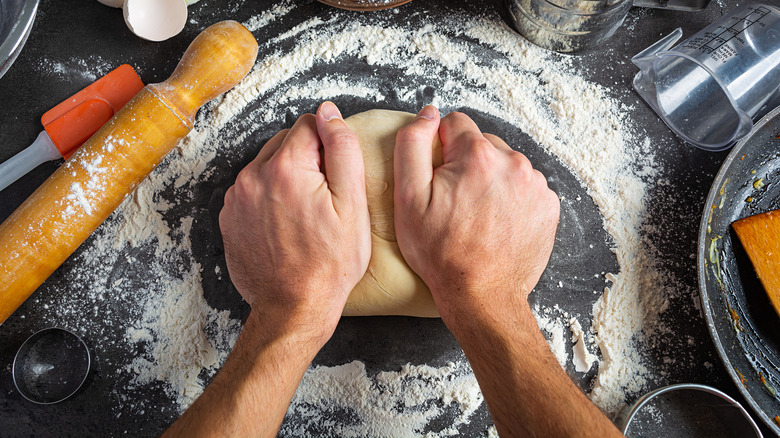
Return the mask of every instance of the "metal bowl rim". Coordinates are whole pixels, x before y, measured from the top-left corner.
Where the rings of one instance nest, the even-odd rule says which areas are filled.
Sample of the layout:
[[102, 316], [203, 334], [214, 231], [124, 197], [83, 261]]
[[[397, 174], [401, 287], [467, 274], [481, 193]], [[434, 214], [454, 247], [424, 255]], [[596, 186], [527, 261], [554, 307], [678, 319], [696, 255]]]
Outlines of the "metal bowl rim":
[[773, 432], [780, 435], [780, 426], [765, 415], [763, 410], [742, 383], [741, 379], [737, 374], [732, 363], [723, 350], [723, 346], [714, 324], [713, 315], [706, 301], [708, 294], [706, 285], [705, 264], [705, 258], [707, 254], [706, 241], [710, 206], [713, 205], [726, 176], [726, 171], [737, 158], [742, 155], [742, 151], [755, 134], [776, 117], [780, 116], [780, 105], [763, 117], [754, 126], [749, 134], [737, 143], [721, 166], [714, 180], [704, 205], [700, 223], [697, 246], [698, 250], [697, 259], [697, 272], [701, 305], [710, 334], [719, 356], [732, 380], [751, 408]]
[[0, 43], [0, 66], [18, 50], [20, 45], [23, 45], [26, 41], [25, 37], [31, 30], [40, 0], [24, 0], [21, 13], [16, 19], [12, 29], [5, 40]]
[[713, 387], [701, 384], [691, 383], [680, 383], [659, 388], [648, 393], [641, 397], [632, 407], [626, 417], [625, 422], [621, 428], [621, 433], [626, 434], [635, 416], [644, 406], [652, 401], [656, 397], [665, 393], [680, 390], [696, 390], [709, 393], [725, 400], [738, 409], [752, 427], [758, 438], [763, 436], [758, 426], [743, 406], [727, 394]]

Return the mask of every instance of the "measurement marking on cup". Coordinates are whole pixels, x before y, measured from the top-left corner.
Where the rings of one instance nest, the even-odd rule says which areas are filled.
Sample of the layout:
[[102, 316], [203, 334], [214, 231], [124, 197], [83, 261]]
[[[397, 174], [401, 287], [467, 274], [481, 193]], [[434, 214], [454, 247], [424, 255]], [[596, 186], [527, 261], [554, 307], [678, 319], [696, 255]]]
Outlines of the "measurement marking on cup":
[[[761, 21], [766, 15], [770, 13], [770, 10], [760, 5], [743, 17], [738, 19], [735, 23], [716, 34], [713, 33], [711, 38], [700, 46], [700, 49], [707, 54], [711, 54], [742, 33], [749, 27]], [[722, 36], [727, 33], [730, 35], [726, 37]], [[711, 46], [712, 43], [718, 43]], [[739, 23], [745, 23], [742, 25]]]

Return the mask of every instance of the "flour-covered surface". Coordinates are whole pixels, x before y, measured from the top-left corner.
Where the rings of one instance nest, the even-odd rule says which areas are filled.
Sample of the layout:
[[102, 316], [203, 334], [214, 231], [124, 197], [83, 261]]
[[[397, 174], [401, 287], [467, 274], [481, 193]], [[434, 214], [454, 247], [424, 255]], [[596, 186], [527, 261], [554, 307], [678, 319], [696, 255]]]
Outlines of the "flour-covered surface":
[[[696, 306], [693, 253], [695, 228], [713, 161], [699, 169], [686, 164], [695, 153], [672, 139], [628, 88], [625, 40], [616, 39], [610, 51], [577, 58], [551, 54], [528, 44], [501, 20], [502, 2], [479, 7], [463, 1], [434, 6], [420, 0], [398, 9], [368, 14], [339, 11], [315, 3], [246, 1], [228, 5], [216, 0], [202, 0], [191, 9], [190, 27], [200, 29], [226, 17], [242, 21], [260, 41], [260, 58], [252, 73], [238, 86], [200, 112], [194, 130], [109, 219], [0, 330], [9, 340], [0, 357], [7, 358], [26, 335], [44, 326], [59, 325], [83, 334], [95, 357], [92, 377], [81, 394], [56, 409], [86, 412], [96, 417], [70, 415], [65, 424], [101, 435], [153, 435], [161, 431], [200, 394], [231, 350], [248, 309], [229, 282], [216, 221], [224, 194], [238, 172], [276, 131], [290, 126], [301, 113], [314, 111], [321, 100], [334, 100], [346, 115], [378, 107], [414, 112], [431, 102], [445, 112], [460, 110], [472, 116], [484, 131], [498, 134], [531, 159], [561, 198], [561, 224], [550, 265], [530, 299], [538, 322], [562, 368], [610, 415], [642, 392], [668, 382], [686, 380], [712, 381], [715, 358]], [[439, 320], [386, 317], [344, 319], [303, 380], [281, 429], [281, 435], [402, 436], [495, 435], [477, 384], [458, 345]], [[186, 42], [176, 53], [154, 65], [141, 60], [138, 49], [127, 44], [128, 57], [102, 54], [58, 56], [47, 52], [40, 63], [26, 63], [31, 73], [47, 78], [100, 76], [117, 64], [139, 58], [141, 77], [162, 80], [172, 69]], [[66, 419], [24, 404], [9, 386], [0, 402], [0, 417], [16, 426], [35, 429], [48, 415]], [[635, 12], [624, 25], [634, 33], [648, 14]], [[156, 54], [173, 46], [146, 46]]]

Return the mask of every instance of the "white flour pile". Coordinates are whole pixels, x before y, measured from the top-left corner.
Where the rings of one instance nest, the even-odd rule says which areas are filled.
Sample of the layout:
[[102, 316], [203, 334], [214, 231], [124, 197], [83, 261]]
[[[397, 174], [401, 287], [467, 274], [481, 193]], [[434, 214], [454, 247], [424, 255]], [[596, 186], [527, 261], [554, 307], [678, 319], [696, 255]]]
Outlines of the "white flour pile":
[[[458, 435], [458, 425], [468, 422], [470, 417], [484, 401], [473, 374], [467, 364], [451, 363], [441, 368], [426, 366], [405, 365], [399, 372], [390, 371], [380, 372], [372, 379], [367, 376], [365, 366], [362, 362], [354, 361], [344, 365], [333, 367], [313, 367], [305, 375], [288, 411], [289, 420], [281, 427], [280, 434], [287, 436], [308, 436], [311, 432], [307, 426], [311, 418], [316, 418], [320, 427], [331, 435], [358, 437], [371, 436], [394, 437], [415, 436], [422, 433], [431, 421], [443, 415], [445, 406], [455, 405], [461, 412], [439, 435]], [[334, 413], [334, 408], [351, 410], [350, 414], [364, 422], [346, 423], [328, 417]]]
[[[266, 35], [264, 29], [297, 8], [295, 2], [283, 2], [246, 22], [261, 42], [261, 53], [273, 53], [259, 61], [252, 73], [239, 85], [200, 113], [195, 129], [98, 232], [70, 269], [75, 281], [90, 285], [81, 298], [97, 310], [109, 294], [128, 305], [120, 317], [77, 321], [88, 329], [99, 330], [100, 323], [127, 326], [126, 341], [139, 355], [132, 363], [122, 364], [137, 389], [157, 379], [182, 410], [199, 395], [207, 378], [218, 368], [234, 344], [241, 325], [226, 312], [210, 308], [203, 297], [201, 269], [219, 272], [219, 266], [201, 266], [192, 253], [190, 234], [193, 224], [209, 214], [205, 206], [194, 204], [193, 188], [219, 171], [210, 163], [217, 155], [234, 160], [239, 148], [258, 147], [252, 137], [270, 124], [284, 126], [286, 115], [312, 110], [320, 100], [346, 95], [379, 104], [390, 97], [414, 104], [422, 94], [445, 113], [458, 108], [469, 108], [503, 120], [529, 135], [579, 179], [603, 215], [603, 227], [611, 236], [620, 271], [607, 274], [609, 284], [593, 308], [593, 327], [581, 327], [578, 319], [561, 308], [536, 310], [540, 327], [548, 335], [553, 351], [561, 364], [573, 363], [578, 371], [598, 367], [598, 378], [589, 396], [605, 411], [613, 414], [624, 402], [625, 394], [641, 390], [647, 373], [635, 344], [666, 306], [668, 274], [659, 274], [640, 234], [645, 213], [644, 198], [656, 175], [646, 139], [634, 135], [626, 112], [606, 90], [574, 74], [571, 59], [533, 47], [495, 17], [487, 19], [456, 16], [432, 26], [419, 16], [401, 28], [387, 23], [392, 13], [363, 16], [330, 11], [326, 18], [314, 17], [280, 36]], [[369, 376], [359, 361], [336, 367], [310, 368], [297, 392], [282, 432], [296, 436], [318, 428], [347, 436], [391, 436], [420, 435], [449, 406], [457, 412], [452, 428], [437, 433], [454, 434], [458, 425], [467, 423], [483, 400], [467, 363], [460, 363], [438, 368], [414, 365]], [[140, 253], [152, 254], [131, 280], [113, 277], [112, 266], [124, 260], [132, 263]], [[377, 74], [320, 75], [321, 66], [356, 62]], [[174, 205], [192, 205], [190, 216], [171, 221], [163, 216]], [[381, 72], [402, 78], [389, 89]], [[58, 313], [52, 317], [65, 318], [69, 307], [60, 301]], [[333, 413], [348, 413], [349, 423], [339, 423]]]

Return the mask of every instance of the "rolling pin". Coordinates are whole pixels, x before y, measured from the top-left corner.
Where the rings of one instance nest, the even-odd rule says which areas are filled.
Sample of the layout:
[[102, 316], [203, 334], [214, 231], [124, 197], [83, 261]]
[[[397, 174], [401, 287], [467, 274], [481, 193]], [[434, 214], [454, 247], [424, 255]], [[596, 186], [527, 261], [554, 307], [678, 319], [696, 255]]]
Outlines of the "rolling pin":
[[234, 86], [250, 71], [257, 57], [257, 42], [248, 30], [235, 21], [224, 21], [211, 26], [198, 35], [188, 48], [170, 78], [164, 82], [146, 86], [94, 135], [62, 166], [43, 183], [0, 227], [0, 325], [4, 322], [75, 250], [115, 209], [124, 199], [192, 128], [195, 114], [201, 106]]

